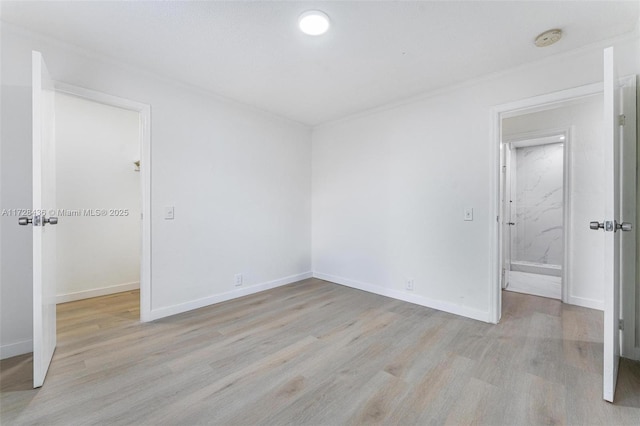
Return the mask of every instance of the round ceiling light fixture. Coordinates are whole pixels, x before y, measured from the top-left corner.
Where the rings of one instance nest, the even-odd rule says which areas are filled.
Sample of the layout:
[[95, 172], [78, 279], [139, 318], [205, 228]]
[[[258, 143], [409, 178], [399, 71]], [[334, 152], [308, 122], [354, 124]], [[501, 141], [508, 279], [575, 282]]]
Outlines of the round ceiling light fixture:
[[299, 27], [302, 32], [308, 35], [316, 36], [321, 35], [327, 32], [330, 26], [330, 21], [328, 15], [323, 12], [316, 10], [310, 10], [301, 14], [298, 20]]
[[561, 39], [562, 35], [562, 30], [558, 29], [552, 29], [544, 32], [540, 34], [536, 37], [534, 42], [537, 47], [546, 47], [551, 45], [557, 42]]

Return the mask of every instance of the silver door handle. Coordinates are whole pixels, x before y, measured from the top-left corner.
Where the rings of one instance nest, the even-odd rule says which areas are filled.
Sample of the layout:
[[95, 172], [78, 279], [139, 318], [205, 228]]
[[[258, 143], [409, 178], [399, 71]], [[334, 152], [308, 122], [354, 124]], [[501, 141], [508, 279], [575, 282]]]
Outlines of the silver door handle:
[[48, 217], [50, 218], [44, 217], [43, 221], [46, 225], [46, 223], [53, 225], [57, 224], [58, 222], [58, 217]]
[[19, 217], [18, 224], [24, 226], [31, 224], [35, 226], [43, 226], [47, 224], [56, 225], [58, 222], [58, 217], [49, 217], [49, 218], [37, 215], [33, 218], [27, 217], [28, 216]]
[[603, 229], [604, 227], [604, 222], [601, 222], [593, 221], [591, 222], [590, 223], [590, 229], [592, 230], [596, 230]]
[[513, 222], [508, 222], [507, 225], [512, 226], [513, 226], [517, 223]]
[[616, 225], [616, 230], [629, 231], [631, 231], [633, 228], [632, 224], [628, 222], [619, 223], [618, 224], [616, 220], [615, 227]]
[[19, 225], [24, 226], [28, 225], [32, 223], [32, 218], [25, 216], [21, 217], [19, 217], [18, 222]]

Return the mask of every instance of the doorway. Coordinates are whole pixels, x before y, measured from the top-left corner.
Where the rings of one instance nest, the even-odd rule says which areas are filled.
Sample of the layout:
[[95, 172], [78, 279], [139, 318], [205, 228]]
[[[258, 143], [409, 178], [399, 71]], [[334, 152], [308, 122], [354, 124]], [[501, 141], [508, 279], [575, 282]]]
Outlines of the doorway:
[[[70, 215], [85, 216], [89, 224], [88, 229], [101, 226], [98, 219], [111, 220], [110, 226], [117, 230], [119, 226], [126, 227], [133, 235], [126, 236], [127, 244], [123, 241], [115, 242], [115, 246], [124, 244], [125, 251], [112, 250], [116, 257], [132, 257], [136, 260], [123, 263], [114, 258], [108, 259], [101, 265], [127, 264], [128, 271], [112, 275], [110, 282], [104, 281], [88, 291], [58, 293], [57, 302], [63, 302], [110, 294], [118, 292], [139, 289], [140, 321], [151, 321], [151, 189], [151, 167], [150, 106], [139, 102], [56, 81], [55, 87], [56, 97], [70, 99], [97, 109], [103, 108], [124, 116], [134, 117], [137, 123], [135, 135], [128, 135], [136, 139], [130, 144], [119, 142], [119, 147], [111, 150], [112, 155], [119, 158], [117, 166], [110, 169], [110, 173], [117, 173], [120, 177], [120, 186], [129, 192], [128, 197], [137, 196], [137, 204], [130, 207], [114, 203], [116, 199], [124, 200], [121, 193], [100, 205], [90, 205], [92, 197], [84, 197], [79, 200], [80, 210], [75, 206], [68, 205]], [[98, 149], [91, 154], [94, 159], [102, 155]], [[118, 190], [106, 185], [111, 193]], [[130, 275], [134, 280], [122, 278]], [[102, 180], [108, 181], [103, 175]]]
[[128, 291], [138, 291], [140, 287], [141, 218], [140, 139], [140, 113], [64, 93], [56, 93], [55, 106], [56, 148], [56, 198], [60, 222], [57, 227], [57, 267], [56, 292], [58, 304]]
[[[507, 149], [513, 151], [513, 142], [550, 137], [557, 137], [556, 143], [563, 143], [563, 219], [562, 229], [564, 236], [562, 250], [564, 254], [561, 265], [561, 301], [597, 309], [603, 309], [601, 278], [605, 272], [598, 270], [594, 272], [577, 266], [602, 266], [601, 257], [603, 241], [595, 241], [602, 235], [590, 234], [578, 226], [582, 223], [589, 223], [589, 218], [602, 216], [601, 212], [589, 211], [581, 213], [574, 192], [576, 170], [581, 169], [587, 174], [591, 173], [590, 166], [596, 163], [600, 166], [602, 156], [595, 152], [576, 153], [575, 146], [580, 146], [588, 151], [593, 144], [601, 145], [601, 134], [587, 131], [574, 132], [573, 122], [576, 115], [574, 109], [591, 101], [600, 102], [600, 106], [592, 105], [592, 117], [584, 119], [585, 122], [602, 123], [602, 85], [593, 84], [501, 105], [493, 109], [494, 172], [493, 199], [495, 204], [492, 273], [490, 316], [493, 322], [498, 323], [502, 315], [502, 292], [509, 279], [511, 250], [510, 227], [513, 222], [509, 211], [505, 211], [503, 200], [507, 182], [504, 175], [507, 164]], [[594, 193], [588, 182], [584, 182], [586, 187], [579, 192], [586, 199], [581, 201], [582, 205], [596, 205], [598, 201], [593, 201]], [[574, 248], [581, 248], [587, 252], [587, 258], [582, 257], [576, 264]], [[575, 292], [573, 282], [582, 282], [584, 291]], [[584, 144], [588, 138], [593, 138], [592, 143]], [[569, 120], [557, 120], [560, 116]], [[564, 134], [565, 140], [558, 140]], [[511, 126], [505, 130], [504, 124]], [[578, 233], [580, 238], [573, 238]]]
[[[509, 132], [503, 133], [503, 124], [521, 120], [530, 121], [531, 127], [521, 127], [513, 133], [531, 132], [527, 135], [520, 135], [520, 139], [528, 137], [537, 138], [567, 132], [565, 143], [565, 214], [564, 231], [566, 236], [564, 249], [565, 255], [562, 273], [562, 302], [604, 311], [604, 293], [602, 286], [605, 276], [603, 259], [604, 245], [603, 233], [590, 230], [590, 222], [605, 216], [603, 199], [605, 195], [603, 177], [596, 171], [604, 167], [602, 145], [604, 135], [601, 130], [585, 131], [557, 120], [562, 114], [572, 116], [572, 120], [582, 115], [574, 113], [581, 108], [590, 108], [594, 110], [592, 123], [601, 123], [604, 116], [602, 84], [592, 84], [575, 88], [501, 105], [493, 109], [493, 132], [494, 174], [492, 199], [494, 203], [492, 275], [490, 315], [492, 322], [498, 323], [502, 315], [502, 292], [505, 285], [502, 272], [510, 254], [506, 236], [510, 217], [503, 210], [502, 195], [505, 184], [502, 171], [505, 161], [506, 142], [511, 142]], [[622, 172], [621, 179], [622, 221], [633, 221], [636, 215], [636, 185], [636, 113], [636, 76], [619, 79], [622, 107], [620, 119], [621, 133], [621, 156]], [[636, 278], [637, 262], [636, 253], [636, 232], [624, 232], [621, 236], [620, 252], [624, 261], [620, 273], [622, 300], [622, 356], [640, 360], [640, 299]], [[534, 133], [546, 128], [550, 130], [545, 134]], [[588, 117], [582, 121], [590, 124]]]
[[570, 134], [569, 129], [560, 131], [546, 130], [536, 133], [513, 133], [530, 123], [526, 116], [503, 120], [503, 166], [502, 170], [503, 188], [501, 199], [505, 219], [504, 236], [504, 260], [502, 274], [502, 288], [505, 290], [562, 300], [566, 237], [565, 226], [570, 219], [567, 191], [569, 175], [564, 171], [568, 168], [568, 150]]

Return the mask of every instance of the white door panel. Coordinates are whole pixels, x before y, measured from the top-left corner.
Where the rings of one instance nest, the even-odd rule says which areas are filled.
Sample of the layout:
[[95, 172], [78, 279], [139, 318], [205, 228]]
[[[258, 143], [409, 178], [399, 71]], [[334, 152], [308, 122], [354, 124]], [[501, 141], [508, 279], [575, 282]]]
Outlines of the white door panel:
[[617, 379], [620, 351], [620, 333], [619, 329], [620, 309], [620, 236], [621, 232], [616, 230], [616, 223], [620, 218], [620, 128], [618, 120], [619, 114], [619, 93], [618, 80], [615, 69], [613, 47], [604, 50], [604, 148], [605, 174], [604, 178], [605, 192], [605, 209], [604, 226], [605, 236], [604, 259], [604, 338], [603, 399], [613, 403]]
[[39, 387], [43, 385], [56, 345], [56, 227], [45, 222], [56, 216], [55, 163], [55, 136], [54, 115], [55, 101], [53, 80], [49, 76], [41, 54], [34, 51], [32, 55], [33, 151], [33, 257], [33, 349], [34, 387]]

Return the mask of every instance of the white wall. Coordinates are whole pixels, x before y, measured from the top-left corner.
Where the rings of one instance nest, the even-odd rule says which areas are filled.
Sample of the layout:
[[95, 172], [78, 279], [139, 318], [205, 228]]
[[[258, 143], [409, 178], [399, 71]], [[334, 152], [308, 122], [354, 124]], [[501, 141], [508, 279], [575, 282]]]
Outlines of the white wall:
[[[31, 204], [31, 49], [42, 51], [53, 79], [151, 105], [151, 136], [152, 316], [160, 316], [182, 311], [231, 297], [310, 276], [310, 189], [310, 130], [304, 126], [155, 76], [48, 39], [2, 24], [2, 121], [2, 208], [28, 208]], [[32, 331], [31, 308], [31, 230], [17, 226], [15, 217], [2, 217], [2, 282], [0, 314], [0, 343], [3, 357], [29, 351]], [[163, 220], [163, 206], [175, 205], [175, 221]], [[234, 284], [235, 273], [244, 273], [244, 284], [238, 291]]]
[[[383, 108], [319, 127], [313, 130], [313, 271], [319, 277], [483, 320], [489, 320], [490, 289], [498, 284], [491, 282], [492, 227], [495, 222], [494, 207], [491, 203], [495, 142], [491, 137], [491, 107], [530, 97], [601, 81], [603, 76], [602, 55], [603, 44], [481, 79], [408, 102]], [[638, 37], [615, 44], [620, 75], [640, 72]], [[474, 221], [463, 221], [464, 208], [474, 208]], [[405, 278], [415, 279], [414, 291], [404, 290]]]
[[[2, 238], [0, 242], [2, 254], [0, 269], [0, 359], [32, 350], [32, 231], [26, 227], [17, 226], [17, 217], [2, 215], [0, 219], [2, 226]], [[0, 129], [1, 133], [0, 148], [2, 152], [0, 158], [2, 162], [0, 168], [1, 208], [30, 208], [32, 203], [31, 182], [31, 149], [30, 144], [31, 130], [27, 123], [31, 117], [31, 87], [24, 85], [4, 85], [4, 79], [9, 65], [5, 59], [5, 42], [3, 33], [0, 49], [2, 50], [1, 75], [3, 82], [0, 93], [0, 100], [2, 104]]]
[[[55, 117], [57, 169], [57, 208], [71, 214], [67, 216], [59, 214], [60, 221], [57, 226], [57, 287], [58, 303], [138, 288], [140, 277], [141, 221], [141, 200], [140, 173], [136, 172], [133, 162], [140, 159], [140, 120], [139, 113], [94, 102], [73, 96], [57, 93]], [[92, 216], [88, 211], [104, 210], [108, 211], [106, 216]]]
[[604, 233], [591, 231], [587, 225], [590, 221], [604, 217], [604, 171], [602, 137], [603, 139], [603, 100], [601, 96], [595, 96], [576, 104], [560, 108], [523, 115], [503, 120], [503, 135], [507, 137], [514, 134], [570, 127], [574, 125], [570, 145], [570, 170], [571, 228], [569, 232], [569, 260], [570, 264], [569, 275], [569, 303], [603, 310], [604, 296], [604, 266], [602, 260], [602, 255], [604, 248]]

